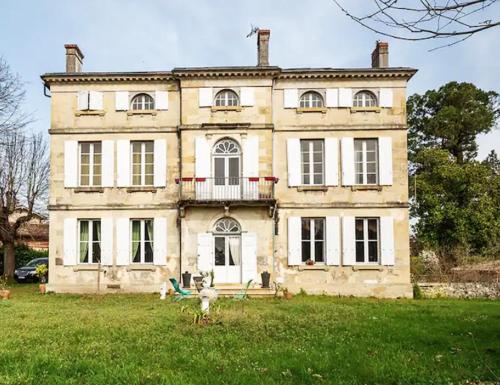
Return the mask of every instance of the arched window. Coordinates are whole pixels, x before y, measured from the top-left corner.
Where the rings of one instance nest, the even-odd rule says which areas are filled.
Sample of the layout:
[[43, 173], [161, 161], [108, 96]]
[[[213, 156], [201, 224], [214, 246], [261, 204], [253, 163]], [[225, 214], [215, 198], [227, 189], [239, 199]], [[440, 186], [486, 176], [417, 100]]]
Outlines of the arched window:
[[241, 172], [241, 154], [240, 147], [237, 142], [229, 138], [224, 138], [217, 142], [213, 149], [213, 165], [214, 187], [214, 194], [220, 198], [230, 199], [235, 199], [240, 193], [239, 189]]
[[226, 89], [217, 93], [216, 97], [215, 98], [215, 106], [220, 107], [235, 107], [239, 105], [239, 101], [238, 96], [234, 91], [227, 89]]
[[300, 108], [310, 108], [323, 107], [324, 105], [323, 99], [321, 95], [317, 92], [313, 91], [306, 91], [300, 98]]
[[224, 138], [216, 143], [213, 150], [214, 154], [219, 155], [236, 155], [240, 154], [240, 148], [237, 142], [233, 140], [228, 138]]
[[241, 233], [241, 228], [238, 222], [235, 220], [231, 218], [222, 218], [217, 221], [214, 227], [214, 231], [215, 233], [224, 234], [236, 234]]
[[132, 110], [153, 110], [154, 108], [154, 100], [150, 95], [143, 93], [136, 95], [132, 100]]
[[377, 105], [377, 98], [372, 92], [364, 90], [356, 93], [353, 100], [353, 107], [376, 107]]

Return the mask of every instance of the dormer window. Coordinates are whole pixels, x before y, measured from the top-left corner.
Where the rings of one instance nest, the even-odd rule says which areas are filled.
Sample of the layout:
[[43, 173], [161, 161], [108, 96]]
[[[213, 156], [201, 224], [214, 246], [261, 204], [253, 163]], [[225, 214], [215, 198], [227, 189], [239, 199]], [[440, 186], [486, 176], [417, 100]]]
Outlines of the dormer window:
[[353, 107], [377, 107], [377, 98], [372, 92], [364, 90], [356, 93], [353, 100]]
[[132, 100], [132, 110], [153, 110], [155, 106], [154, 105], [154, 100], [150, 95], [143, 93], [136, 95]]
[[323, 98], [318, 92], [314, 91], [306, 91], [300, 98], [300, 108], [320, 108], [324, 107], [324, 103]]
[[239, 106], [239, 100], [238, 96], [234, 91], [227, 89], [226, 89], [217, 93], [217, 94], [215, 98], [215, 103], [214, 103], [216, 107], [235, 107]]

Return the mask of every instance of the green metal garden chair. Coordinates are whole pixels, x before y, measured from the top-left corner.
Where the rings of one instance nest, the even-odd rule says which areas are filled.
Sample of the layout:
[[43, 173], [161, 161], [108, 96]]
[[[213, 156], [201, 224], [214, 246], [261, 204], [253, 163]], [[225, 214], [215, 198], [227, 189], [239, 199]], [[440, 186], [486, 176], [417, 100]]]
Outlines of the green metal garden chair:
[[248, 299], [248, 290], [253, 280], [249, 280], [243, 289], [242, 289], [237, 293], [234, 295], [234, 299], [237, 300], [244, 300]]
[[175, 278], [171, 278], [169, 279], [172, 284], [174, 288], [176, 293], [179, 294], [175, 297], [174, 301], [179, 301], [190, 296], [191, 295], [191, 291], [182, 289], [179, 284], [177, 280]]

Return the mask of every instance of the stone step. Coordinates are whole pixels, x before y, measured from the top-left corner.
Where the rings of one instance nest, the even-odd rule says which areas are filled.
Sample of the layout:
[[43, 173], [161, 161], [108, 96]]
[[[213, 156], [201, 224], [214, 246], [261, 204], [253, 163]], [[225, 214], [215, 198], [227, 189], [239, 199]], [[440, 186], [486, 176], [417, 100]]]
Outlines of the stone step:
[[[219, 297], [232, 297], [236, 294], [241, 292], [242, 288], [241, 285], [223, 285], [219, 286], [216, 286], [215, 289], [217, 292]], [[249, 297], [270, 297], [274, 296], [274, 290], [266, 288], [250, 288], [246, 291]], [[190, 296], [197, 296], [198, 292], [197, 292], [196, 288], [190, 288], [192, 295]]]

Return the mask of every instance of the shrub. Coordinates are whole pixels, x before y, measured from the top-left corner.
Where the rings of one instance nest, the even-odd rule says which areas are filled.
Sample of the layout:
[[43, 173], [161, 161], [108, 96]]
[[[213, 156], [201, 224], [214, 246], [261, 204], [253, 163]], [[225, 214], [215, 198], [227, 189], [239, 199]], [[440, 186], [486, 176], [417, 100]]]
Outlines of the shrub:
[[[32, 249], [24, 244], [16, 244], [15, 249], [15, 254], [16, 268], [24, 266], [33, 259], [40, 258], [48, 258], [48, 251], [40, 251]], [[3, 245], [0, 249], [0, 255], [3, 262], [4, 249]]]

